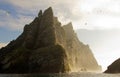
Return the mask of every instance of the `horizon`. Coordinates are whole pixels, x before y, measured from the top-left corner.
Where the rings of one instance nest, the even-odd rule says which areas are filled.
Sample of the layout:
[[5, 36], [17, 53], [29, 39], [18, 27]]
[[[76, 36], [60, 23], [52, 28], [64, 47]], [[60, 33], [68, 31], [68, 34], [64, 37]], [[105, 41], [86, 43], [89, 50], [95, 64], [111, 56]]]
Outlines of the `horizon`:
[[[4, 46], [4, 45], [8, 44], [8, 42], [18, 37], [22, 31], [25, 24], [27, 24], [31, 22], [37, 15], [37, 14], [41, 8], [43, 10], [50, 6], [53, 8], [54, 14], [54, 15], [58, 17], [59, 21], [63, 23], [63, 25], [69, 23], [67, 22], [72, 22], [75, 30], [82, 29], [92, 31], [96, 30], [96, 32], [100, 30], [102, 31], [107, 30], [111, 31], [112, 30], [120, 30], [120, 11], [119, 9], [120, 5], [120, 1], [109, 0], [103, 1], [105, 0], [91, 0], [93, 1], [85, 0], [76, 0], [73, 2], [74, 1], [64, 0], [66, 1], [60, 0], [56, 0], [58, 1], [52, 0], [53, 1], [49, 0], [50, 1], [44, 0], [32, 0], [30, 1], [26, 0], [22, 1], [18, 0], [14, 1], [15, 0], [1, 0], [0, 3], [0, 35], [4, 35], [5, 36], [0, 36], [0, 47]], [[82, 36], [82, 38], [83, 39], [79, 40], [86, 44], [89, 44], [91, 49], [95, 56], [97, 61], [103, 68], [103, 70], [105, 70], [107, 66], [120, 56], [112, 53], [115, 52], [120, 55], [119, 51], [120, 41], [120, 35], [119, 37], [120, 32], [116, 32], [119, 34], [116, 37], [115, 34], [115, 33], [109, 35], [110, 38], [108, 38], [107, 43], [104, 38], [105, 36], [100, 38], [105, 40], [102, 40], [92, 41], [88, 38], [85, 39], [86, 35]], [[97, 42], [97, 44], [100, 44], [104, 46], [96, 48], [96, 46], [93, 46], [94, 42]], [[100, 52], [102, 51], [101, 55], [102, 54], [104, 54], [106, 55], [101, 57]], [[110, 47], [110, 49], [106, 49], [103, 47]], [[114, 47], [116, 43], [117, 43], [117, 47], [118, 48]], [[117, 40], [114, 44], [113, 42], [115, 42], [111, 40]], [[103, 61], [101, 60], [106, 59], [107, 61]], [[96, 36], [94, 38], [98, 39]], [[114, 36], [117, 38], [112, 38]], [[107, 52], [110, 51], [111, 53]], [[113, 51], [116, 50], [117, 49], [117, 51]], [[108, 60], [110, 62], [107, 62]], [[89, 34], [88, 36], [90, 37]], [[110, 39], [111, 37], [112, 39]], [[107, 59], [106, 57], [107, 55]], [[105, 52], [107, 53], [104, 53]]]

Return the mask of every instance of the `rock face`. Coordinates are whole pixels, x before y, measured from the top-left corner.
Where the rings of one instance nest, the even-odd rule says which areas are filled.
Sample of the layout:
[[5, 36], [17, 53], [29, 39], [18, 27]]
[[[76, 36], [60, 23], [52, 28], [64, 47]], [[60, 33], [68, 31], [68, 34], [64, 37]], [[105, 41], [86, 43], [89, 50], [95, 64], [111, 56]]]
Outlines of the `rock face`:
[[42, 13], [42, 11], [39, 12], [38, 17], [35, 18], [33, 22], [27, 25], [25, 25], [23, 33], [15, 40], [11, 41], [6, 47], [0, 49], [0, 73], [52, 73], [67, 72], [90, 71], [96, 71], [101, 70], [101, 68], [97, 63], [88, 45], [84, 45], [83, 43], [78, 40], [77, 36], [74, 31], [72, 25], [72, 23], [67, 24], [62, 27], [60, 22], [58, 21], [57, 17], [54, 17], [53, 12], [51, 7], [50, 7]]
[[108, 67], [106, 71], [104, 72], [107, 73], [120, 73], [120, 58], [115, 61], [109, 66]]

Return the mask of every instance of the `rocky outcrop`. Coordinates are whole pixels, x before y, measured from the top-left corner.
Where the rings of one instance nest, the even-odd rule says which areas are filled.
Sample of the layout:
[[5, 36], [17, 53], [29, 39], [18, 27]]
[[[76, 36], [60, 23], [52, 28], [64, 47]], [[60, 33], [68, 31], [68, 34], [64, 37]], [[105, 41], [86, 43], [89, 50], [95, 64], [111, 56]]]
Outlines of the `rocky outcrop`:
[[68, 25], [61, 26], [61, 24], [58, 20], [53, 14], [52, 8], [50, 7], [42, 13], [42, 11], [39, 12], [38, 17], [36, 17], [32, 23], [25, 25], [23, 33], [15, 40], [11, 41], [7, 46], [1, 49], [0, 50], [0, 73], [52, 73], [67, 72], [90, 71], [94, 71], [101, 70], [100, 66], [97, 63], [88, 45], [84, 45], [83, 43], [79, 41], [76, 34], [73, 29], [72, 24], [72, 23], [66, 24]]
[[107, 71], [106, 69], [105, 73], [120, 73], [120, 58], [118, 59], [112, 63], [112, 64], [108, 66]]
[[82, 71], [90, 71], [94, 72], [97, 71], [101, 71], [101, 66], [98, 65], [91, 50], [90, 51], [89, 45], [85, 45], [81, 42], [79, 40], [77, 37], [77, 36], [73, 29], [72, 24], [71, 22], [69, 23], [68, 24], [63, 26], [64, 29], [66, 34], [66, 46], [67, 52], [66, 52], [68, 56], [69, 67], [70, 66], [71, 67], [71, 71], [74, 71], [72, 72], [77, 71], [75, 72]]

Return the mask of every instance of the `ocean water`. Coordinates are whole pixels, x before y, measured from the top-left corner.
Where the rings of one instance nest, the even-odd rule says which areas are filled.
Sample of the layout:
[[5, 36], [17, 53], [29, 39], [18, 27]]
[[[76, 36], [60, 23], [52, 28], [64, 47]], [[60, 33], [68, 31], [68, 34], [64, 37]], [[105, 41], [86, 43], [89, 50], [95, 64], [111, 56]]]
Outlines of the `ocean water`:
[[110, 74], [96, 73], [58, 73], [60, 74], [54, 73], [56, 74], [0, 74], [0, 77], [120, 77], [120, 74]]

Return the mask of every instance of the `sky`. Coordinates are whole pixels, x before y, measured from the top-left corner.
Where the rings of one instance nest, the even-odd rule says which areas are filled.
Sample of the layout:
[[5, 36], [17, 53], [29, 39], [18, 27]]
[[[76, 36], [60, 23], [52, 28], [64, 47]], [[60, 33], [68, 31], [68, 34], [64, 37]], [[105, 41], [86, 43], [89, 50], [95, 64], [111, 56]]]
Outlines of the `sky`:
[[[13, 40], [14, 39], [20, 35], [22, 31], [25, 24], [29, 24], [37, 15], [40, 9], [43, 10], [44, 10], [50, 6], [52, 6], [52, 7], [54, 11], [54, 15], [58, 17], [58, 18], [62, 23], [63, 25], [69, 23], [67, 22], [72, 22], [73, 26], [76, 31], [80, 29], [87, 30], [91, 32], [94, 31], [95, 31], [96, 34], [98, 30], [99, 31], [110, 30], [107, 32], [113, 31], [117, 29], [118, 30], [120, 30], [120, 0], [73, 0], [75, 1], [71, 0], [0, 0], [0, 47], [4, 46], [9, 43], [9, 41]], [[115, 36], [117, 38], [113, 38], [116, 34], [112, 33], [113, 34], [108, 33], [110, 38], [105, 39], [105, 40], [96, 40], [97, 44], [100, 44], [104, 46], [100, 47], [97, 47], [96, 49], [96, 45], [92, 45], [94, 44], [94, 40], [93, 41], [88, 38], [85, 39], [86, 35], [82, 36], [83, 40], [81, 39], [79, 39], [88, 44], [90, 44], [91, 49], [92, 49], [94, 54], [97, 55], [96, 58], [99, 64], [101, 64], [105, 70], [107, 66], [120, 56], [115, 54], [114, 55], [111, 53], [114, 53], [116, 49], [116, 48], [113, 47], [116, 46], [119, 53], [117, 54], [120, 54], [120, 42], [117, 41], [117, 45], [115, 45], [116, 43], [112, 43], [115, 42], [111, 40], [117, 40], [119, 41], [120, 35], [119, 37], [120, 32], [118, 31], [118, 36]], [[111, 55], [115, 56], [114, 59], [107, 57], [107, 59], [105, 56], [101, 57], [99, 57], [99, 53], [103, 54], [107, 54], [107, 56]], [[98, 39], [97, 35], [93, 37], [95, 38], [93, 39]], [[108, 47], [110, 46], [110, 49], [108, 50], [104, 49]], [[106, 59], [106, 61], [102, 62], [101, 59], [102, 61], [105, 57]], [[87, 36], [91, 37], [92, 34], [91, 34]], [[99, 37], [102, 39], [104, 39], [105, 38], [103, 37]], [[79, 32], [76, 34], [80, 34]], [[106, 40], [107, 40], [107, 42], [105, 41]], [[110, 62], [105, 62], [108, 61]]]
[[109, 29], [105, 30], [107, 29], [101, 30], [97, 30], [93, 29], [95, 30], [82, 29], [78, 29], [77, 31], [76, 29], [76, 32], [80, 40], [81, 41], [85, 44], [88, 44], [94, 54], [94, 55], [98, 62], [98, 64], [102, 65], [103, 71], [108, 68], [106, 67], [109, 65], [114, 61], [119, 58], [120, 58], [120, 46], [119, 48], [120, 44], [120, 30], [118, 29]]

